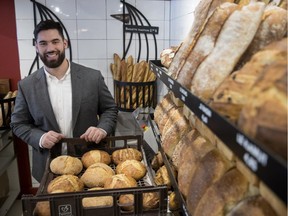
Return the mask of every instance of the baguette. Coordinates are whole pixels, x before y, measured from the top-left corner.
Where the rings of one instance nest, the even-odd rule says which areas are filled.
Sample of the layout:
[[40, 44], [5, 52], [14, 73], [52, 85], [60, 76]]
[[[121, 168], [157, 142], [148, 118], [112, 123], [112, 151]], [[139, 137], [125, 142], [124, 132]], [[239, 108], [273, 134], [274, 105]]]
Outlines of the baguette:
[[232, 71], [240, 58], [251, 42], [260, 24], [262, 15], [264, 10], [265, 4], [261, 2], [255, 2], [243, 7], [239, 10], [234, 11], [229, 17], [225, 23], [219, 35], [214, 49], [200, 65], [196, 71], [191, 86], [191, 92], [206, 102], [210, 100], [215, 90]]

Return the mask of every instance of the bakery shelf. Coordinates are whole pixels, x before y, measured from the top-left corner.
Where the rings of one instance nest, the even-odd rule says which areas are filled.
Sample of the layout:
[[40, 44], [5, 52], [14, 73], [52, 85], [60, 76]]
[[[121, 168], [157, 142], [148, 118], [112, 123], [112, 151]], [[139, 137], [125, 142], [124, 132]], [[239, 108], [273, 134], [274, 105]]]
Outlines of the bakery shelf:
[[203, 122], [231, 151], [260, 179], [285, 203], [287, 203], [287, 166], [286, 161], [273, 153], [260, 143], [247, 136], [244, 132], [231, 123], [216, 112], [194, 95], [188, 90], [167, 74], [167, 70], [162, 66], [160, 60], [152, 60], [149, 65], [151, 69], [157, 76], [174, 94], [178, 98]]

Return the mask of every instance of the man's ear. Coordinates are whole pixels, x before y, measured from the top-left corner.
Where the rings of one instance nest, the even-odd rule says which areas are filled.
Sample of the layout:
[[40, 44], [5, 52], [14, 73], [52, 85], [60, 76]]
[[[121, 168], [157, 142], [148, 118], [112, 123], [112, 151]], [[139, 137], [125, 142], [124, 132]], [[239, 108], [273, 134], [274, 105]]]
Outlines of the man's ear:
[[69, 48], [69, 44], [67, 39], [64, 39], [64, 45], [65, 49], [68, 48]]

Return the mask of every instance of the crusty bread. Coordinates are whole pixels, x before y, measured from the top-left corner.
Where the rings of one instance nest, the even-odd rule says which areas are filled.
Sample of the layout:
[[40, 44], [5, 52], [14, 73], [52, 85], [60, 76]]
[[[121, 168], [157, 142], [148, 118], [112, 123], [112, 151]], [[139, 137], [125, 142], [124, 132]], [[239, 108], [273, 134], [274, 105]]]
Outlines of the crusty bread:
[[262, 49], [267, 45], [275, 41], [279, 41], [287, 35], [287, 10], [286, 10], [275, 5], [268, 5], [265, 9], [262, 17], [262, 21], [251, 43], [240, 60], [237, 67], [239, 68], [243, 65], [257, 52]]
[[63, 175], [59, 176], [50, 181], [47, 187], [47, 192], [50, 193], [56, 193], [71, 192], [75, 192], [82, 191], [84, 188], [84, 184], [77, 176], [73, 175]]
[[214, 148], [212, 144], [204, 138], [202, 136], [198, 136], [195, 140], [191, 140], [191, 143], [187, 143], [183, 149], [180, 155], [179, 165], [178, 172], [178, 177], [177, 177], [179, 189], [184, 197], [186, 198], [188, 194], [188, 190], [198, 164], [202, 157], [203, 157], [210, 151]]
[[50, 204], [49, 201], [39, 201], [41, 202], [37, 202], [35, 208], [33, 212], [33, 216], [51, 216], [50, 208]]
[[178, 75], [177, 80], [180, 84], [190, 90], [191, 81], [195, 72], [200, 64], [212, 51], [215, 46], [219, 34], [221, 30], [223, 25], [232, 12], [238, 9], [238, 5], [234, 3], [227, 2], [222, 4], [213, 11], [211, 16], [206, 19], [203, 29], [199, 36], [197, 40], [194, 47], [188, 56], [181, 70]]
[[169, 205], [169, 210], [174, 211], [178, 210], [180, 207], [180, 202], [177, 197], [176, 193], [174, 191], [169, 194], [169, 198], [168, 201], [169, 199], [168, 207]]
[[112, 160], [114, 164], [118, 165], [119, 163], [129, 159], [131, 160], [132, 159], [140, 161], [142, 160], [142, 153], [138, 150], [134, 148], [124, 148], [126, 149], [121, 149], [117, 150], [112, 153]]
[[[167, 169], [165, 165], [164, 165], [158, 169], [155, 175], [154, 180], [155, 184], [158, 185], [167, 185], [167, 188], [170, 189], [172, 185], [172, 183], [170, 179], [170, 177], [168, 173]], [[173, 174], [176, 179], [177, 177], [177, 173], [175, 167], [172, 166], [170, 167]]]
[[228, 216], [241, 216], [239, 215], [246, 216], [253, 216], [275, 216], [277, 215], [274, 210], [273, 210], [269, 204], [262, 196], [258, 195], [257, 196], [249, 197], [248, 197], [237, 204], [227, 215]]
[[160, 56], [161, 63], [164, 67], [168, 69], [174, 57], [178, 50], [181, 45], [180, 43], [180, 46], [173, 46], [169, 48], [165, 49], [161, 51]]
[[173, 78], [177, 79], [178, 75], [178, 74], [181, 70], [184, 63], [185, 63], [186, 59], [193, 48], [195, 44], [195, 42], [199, 35], [202, 30], [203, 25], [207, 17], [209, 17], [212, 12], [220, 5], [225, 2], [235, 2], [231, 0], [203, 0], [201, 1], [200, 1], [195, 10], [195, 15], [194, 15], [196, 18], [193, 23], [192, 27], [190, 29], [188, 34], [185, 38], [179, 49], [173, 59], [168, 70], [168, 74], [170, 74]]
[[100, 150], [91, 150], [87, 152], [82, 155], [81, 160], [85, 168], [87, 168], [93, 164], [99, 162], [104, 163], [108, 165], [111, 163], [111, 156], [106, 151]]
[[82, 171], [83, 167], [81, 160], [75, 157], [74, 157], [67, 155], [61, 155], [53, 159], [52, 160], [50, 163], [50, 168], [51, 172], [58, 175], [67, 174], [77, 175]]
[[248, 187], [248, 182], [246, 178], [236, 169], [232, 169], [227, 172], [216, 182], [208, 188], [206, 192], [202, 197], [199, 202], [195, 210], [193, 215], [198, 216], [205, 216], [207, 215], [212, 216], [225, 215], [226, 211], [230, 206], [234, 205], [244, 197], [247, 191]]
[[107, 179], [107, 180], [104, 185], [105, 190], [106, 189], [123, 188], [133, 187], [137, 187], [137, 183], [135, 179], [131, 177], [124, 174], [116, 174]]
[[189, 153], [186, 150], [189, 145], [195, 141], [195, 140], [199, 135], [198, 131], [196, 129], [192, 129], [192, 130], [188, 132], [188, 133], [184, 135], [176, 146], [171, 157], [173, 165], [174, 165], [177, 170], [179, 170], [179, 167], [181, 163], [182, 159], [185, 155], [187, 153]]
[[151, 166], [154, 170], [158, 170], [164, 163], [161, 152], [159, 150], [154, 156], [151, 162]]
[[101, 163], [95, 163], [93, 164], [87, 168], [80, 178], [84, 183], [85, 185], [86, 186], [90, 188], [95, 187], [103, 187], [104, 185], [104, 184], [108, 178], [115, 174], [114, 170], [109, 166], [107, 164]]
[[145, 165], [141, 162], [137, 160], [131, 159], [132, 160], [127, 160], [123, 161], [116, 166], [116, 173], [119, 174], [125, 174], [132, 177], [136, 180], [140, 180], [142, 178], [146, 175], [147, 169]]
[[234, 72], [226, 78], [216, 90], [214, 94], [213, 93], [213, 98], [209, 105], [216, 111], [230, 120], [231, 122], [236, 123], [239, 117], [241, 111], [243, 107], [248, 101], [248, 96], [251, 89], [257, 78], [262, 72], [264, 69], [270, 65], [276, 65], [280, 61], [285, 61], [287, 58], [287, 38], [286, 38], [279, 41], [272, 43], [256, 53], [239, 71]]
[[192, 80], [191, 88], [191, 92], [206, 102], [210, 100], [215, 90], [222, 82], [233, 70], [240, 58], [251, 42], [260, 24], [262, 15], [264, 10], [265, 4], [261, 2], [255, 2], [241, 8], [241, 10], [235, 10], [225, 22], [219, 35], [215, 46], [211, 53], [207, 57], [200, 65], [196, 71]]
[[[86, 197], [82, 199], [82, 204], [84, 208], [93, 207], [109, 207], [113, 206], [113, 197], [111, 196], [94, 196], [90, 197]], [[93, 188], [88, 189], [88, 191], [104, 190], [100, 187], [95, 187]]]
[[267, 66], [252, 88], [249, 94], [249, 98], [246, 104], [241, 111], [238, 123], [239, 127], [247, 134], [251, 137], [259, 141], [272, 151], [284, 158], [287, 159], [287, 112], [288, 108], [287, 101], [287, 60], [284, 60], [275, 65], [275, 64]]
[[231, 168], [232, 164], [225, 158], [222, 155], [217, 149], [212, 149], [214, 150], [209, 151], [205, 156], [201, 158], [195, 171], [193, 177], [189, 186], [188, 191], [186, 202], [189, 213], [193, 215], [199, 202], [209, 187], [217, 181]]

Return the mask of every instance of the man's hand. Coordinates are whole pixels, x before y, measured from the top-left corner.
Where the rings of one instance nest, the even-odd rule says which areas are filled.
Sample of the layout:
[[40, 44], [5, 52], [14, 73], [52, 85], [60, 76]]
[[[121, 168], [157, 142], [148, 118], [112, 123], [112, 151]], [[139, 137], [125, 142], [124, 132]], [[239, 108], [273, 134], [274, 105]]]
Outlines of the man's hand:
[[84, 134], [81, 135], [80, 138], [84, 139], [88, 142], [93, 142], [98, 143], [107, 136], [107, 133], [102, 129], [95, 127], [89, 127]]
[[63, 134], [55, 132], [56, 131], [50, 131], [44, 134], [41, 142], [41, 146], [44, 148], [50, 149], [63, 138], [66, 137]]

